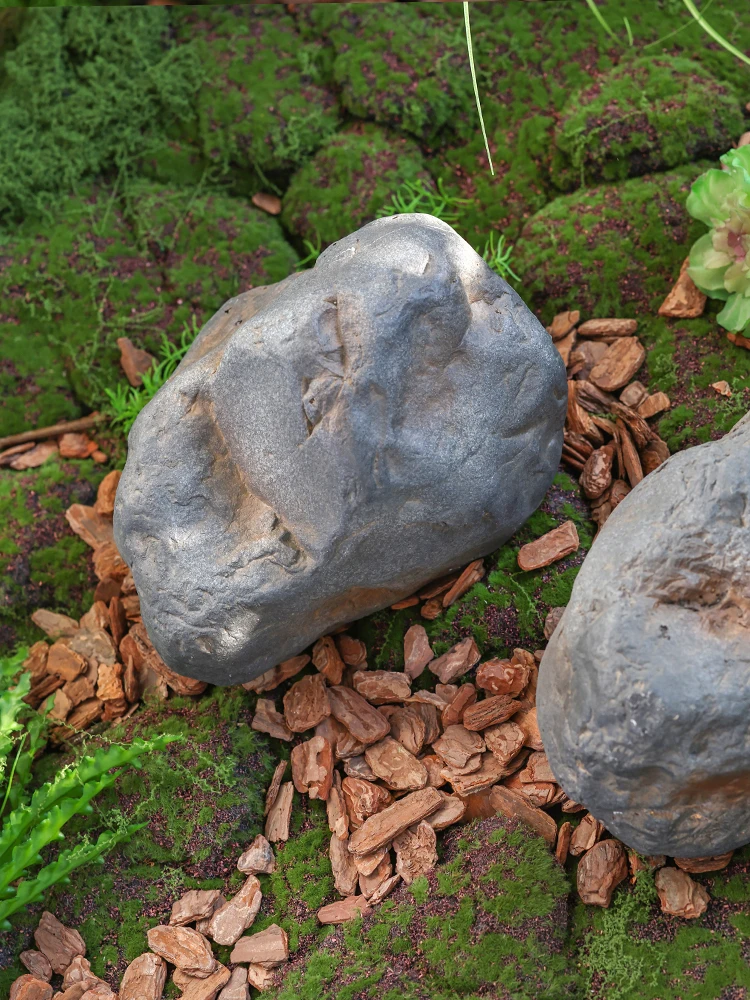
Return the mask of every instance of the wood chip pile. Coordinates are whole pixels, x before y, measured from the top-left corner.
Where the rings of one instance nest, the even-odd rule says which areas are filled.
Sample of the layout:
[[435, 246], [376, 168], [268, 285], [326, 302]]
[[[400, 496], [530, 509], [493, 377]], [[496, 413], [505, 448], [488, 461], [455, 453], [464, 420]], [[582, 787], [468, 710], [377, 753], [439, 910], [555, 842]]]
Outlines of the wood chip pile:
[[43, 609], [33, 612], [32, 619], [49, 637], [50, 642], [40, 641], [32, 646], [24, 666], [31, 673], [32, 687], [25, 700], [34, 709], [49, 710], [49, 718], [57, 724], [50, 733], [52, 743], [60, 743], [99, 721], [114, 722], [135, 710], [146, 690], [165, 700], [170, 690], [179, 695], [198, 695], [206, 689], [206, 684], [177, 674], [165, 664], [151, 643], [141, 620], [139, 601], [132, 578], [114, 543], [112, 521], [115, 494], [120, 473], [114, 470], [102, 480], [94, 506], [73, 504], [65, 514], [71, 529], [93, 549], [93, 564], [98, 581], [94, 604], [78, 621], [65, 615]]
[[646, 357], [646, 350], [636, 336], [637, 321], [633, 319], [607, 318], [591, 319], [581, 323], [578, 310], [557, 314], [547, 329], [566, 365], [568, 376], [568, 407], [564, 433], [563, 462], [579, 473], [580, 484], [591, 505], [593, 519], [600, 530], [615, 507], [641, 480], [670, 457], [669, 448], [648, 421], [663, 414], [672, 404], [664, 392], [649, 394], [644, 384], [634, 379]]
[[[563, 866], [569, 857], [579, 858], [577, 881], [579, 894], [586, 903], [608, 907], [614, 889], [643, 860], [607, 834], [602, 824], [564, 794], [549, 766], [536, 721], [536, 683], [541, 651], [514, 650], [512, 657], [483, 660], [473, 639], [463, 639], [442, 656], [434, 657], [423, 625], [414, 624], [405, 635], [404, 671], [368, 670], [365, 644], [344, 632], [318, 640], [311, 654], [286, 661], [244, 686], [259, 695], [252, 727], [293, 745], [289, 762], [280, 760], [267, 794], [265, 836], [271, 844], [289, 839], [295, 792], [325, 801], [331, 837], [329, 850], [335, 886], [342, 899], [322, 908], [317, 917], [323, 923], [341, 923], [376, 906], [402, 881], [407, 885], [436, 866], [438, 832], [453, 824], [499, 813], [529, 826], [544, 838]], [[412, 690], [413, 682], [425, 672], [434, 676], [434, 689]], [[278, 703], [272, 692], [311, 666], [318, 670], [294, 680]], [[575, 829], [564, 814], [585, 813]], [[729, 857], [701, 861], [722, 867]], [[559, 806], [560, 826], [548, 811]], [[665, 858], [648, 860], [654, 868], [667, 863]]]

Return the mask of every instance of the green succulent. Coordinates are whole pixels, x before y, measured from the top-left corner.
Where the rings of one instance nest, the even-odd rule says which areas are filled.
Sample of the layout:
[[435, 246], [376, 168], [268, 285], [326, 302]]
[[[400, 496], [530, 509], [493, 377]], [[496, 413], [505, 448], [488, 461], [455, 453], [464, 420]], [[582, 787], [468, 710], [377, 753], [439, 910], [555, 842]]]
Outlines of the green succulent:
[[730, 151], [721, 157], [722, 169], [710, 169], [695, 181], [686, 202], [687, 209], [692, 216], [711, 227], [709, 232], [696, 241], [690, 252], [688, 273], [700, 290], [710, 297], [727, 301], [717, 318], [718, 322], [729, 331], [741, 332], [750, 326], [750, 146], [746, 145]]

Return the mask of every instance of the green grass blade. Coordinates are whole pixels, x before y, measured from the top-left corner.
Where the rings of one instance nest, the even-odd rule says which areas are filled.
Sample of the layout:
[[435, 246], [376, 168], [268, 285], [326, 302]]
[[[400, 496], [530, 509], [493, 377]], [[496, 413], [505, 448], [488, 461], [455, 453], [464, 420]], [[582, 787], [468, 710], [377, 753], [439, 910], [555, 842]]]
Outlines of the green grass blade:
[[469, 3], [464, 0], [464, 16], [466, 36], [470, 67], [475, 98], [481, 126], [486, 151], [492, 176], [494, 176], [494, 170], [484, 123], [478, 89], [473, 56], [469, 15]]
[[598, 22], [607, 33], [613, 40], [618, 41], [618, 38], [613, 30], [609, 25], [597, 7], [595, 0], [585, 0], [588, 6]]
[[745, 63], [750, 66], [750, 58], [734, 46], [726, 39], [717, 32], [703, 17], [696, 7], [693, 0], [682, 0], [685, 6], [692, 16], [708, 35], [718, 42], [722, 47]]

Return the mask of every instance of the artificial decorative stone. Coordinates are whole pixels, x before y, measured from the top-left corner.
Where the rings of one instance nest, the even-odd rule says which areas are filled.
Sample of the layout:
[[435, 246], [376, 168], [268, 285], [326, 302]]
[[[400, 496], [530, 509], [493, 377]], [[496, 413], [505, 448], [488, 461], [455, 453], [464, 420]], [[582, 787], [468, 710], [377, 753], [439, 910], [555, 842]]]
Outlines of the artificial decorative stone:
[[746, 416], [723, 439], [677, 453], [633, 489], [612, 512], [576, 579], [568, 607], [542, 658], [537, 696], [541, 734], [552, 770], [568, 797], [585, 805], [610, 832], [643, 855], [663, 854], [687, 858], [719, 855], [750, 841], [750, 802], [746, 794], [747, 755], [750, 744], [750, 676], [748, 654], [750, 631], [750, 416]]
[[376, 220], [324, 250], [313, 268], [228, 300], [205, 326], [177, 370], [138, 417], [130, 433], [127, 463], [117, 488], [113, 537], [135, 580], [144, 626], [161, 657], [175, 672], [225, 686], [248, 681], [345, 624], [411, 596], [425, 584], [498, 548], [539, 505], [559, 465], [567, 392], [564, 366], [547, 332], [515, 293], [448, 224], [425, 214], [402, 214]]

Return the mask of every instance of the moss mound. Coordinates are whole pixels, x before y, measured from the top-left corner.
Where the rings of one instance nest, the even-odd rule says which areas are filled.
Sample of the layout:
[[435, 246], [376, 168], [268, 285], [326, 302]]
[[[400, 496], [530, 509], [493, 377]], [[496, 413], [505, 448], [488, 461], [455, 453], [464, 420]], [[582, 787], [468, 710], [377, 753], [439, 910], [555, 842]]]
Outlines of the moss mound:
[[555, 199], [528, 221], [515, 248], [514, 268], [522, 279], [519, 289], [526, 302], [548, 322], [556, 312], [580, 307], [585, 316], [632, 316], [655, 311], [677, 275], [689, 247], [706, 228], [689, 216], [684, 206], [692, 182], [708, 167], [706, 163], [681, 167], [669, 173], [629, 180], [617, 185], [604, 185]]
[[127, 213], [138, 243], [150, 256], [163, 278], [162, 293], [170, 329], [176, 329], [193, 315], [198, 328], [228, 299], [252, 287], [278, 282], [292, 273], [299, 258], [284, 236], [278, 221], [246, 201], [215, 190], [198, 188], [191, 190], [163, 186], [145, 181], [135, 181], [127, 191]]
[[731, 147], [743, 128], [741, 105], [733, 86], [718, 81], [693, 60], [664, 56], [659, 58], [639, 58], [620, 65], [574, 96], [563, 110], [561, 120], [555, 131], [555, 143], [560, 154], [553, 166], [553, 183], [564, 189], [600, 180], [615, 181], [671, 168], [694, 160], [716, 158]]
[[200, 57], [209, 80], [197, 102], [201, 149], [210, 161], [255, 169], [256, 179], [264, 180], [264, 173], [288, 173], [300, 165], [333, 134], [341, 121], [336, 97], [328, 85], [327, 58], [323, 46], [316, 42], [302, 43], [293, 18], [276, 4], [178, 9], [174, 15], [179, 40], [190, 42], [200, 36]]
[[0, 238], [0, 388], [6, 388], [0, 408], [0, 435], [80, 415], [82, 406], [101, 408], [107, 401], [105, 390], [123, 382], [116, 339], [124, 335], [154, 353], [162, 332], [175, 341], [193, 315], [200, 325], [230, 297], [249, 287], [279, 281], [293, 270], [298, 256], [283, 237], [278, 221], [247, 203], [218, 192], [165, 188], [145, 180], [128, 185], [121, 199], [115, 190], [90, 188], [87, 193], [60, 201], [53, 220], [44, 227], [28, 221], [11, 237]]
[[[135, 735], [147, 738], [161, 732], [181, 734], [185, 741], [172, 744], [164, 752], [144, 760], [143, 768], [124, 775], [113, 788], [94, 799], [95, 817], [76, 817], [65, 829], [71, 841], [85, 828], [95, 837], [98, 830], [140, 822], [148, 825], [107, 856], [105, 866], [91, 865], [73, 872], [71, 885], [55, 887], [44, 902], [12, 917], [14, 928], [0, 946], [0, 994], [7, 996], [10, 983], [24, 971], [16, 957], [23, 948], [33, 947], [32, 934], [43, 909], [48, 908], [67, 924], [78, 927], [85, 939], [93, 971], [117, 988], [127, 963], [147, 949], [146, 930], [168, 919], [172, 903], [189, 888], [220, 888], [233, 893], [245, 878], [235, 868], [236, 859], [262, 828], [263, 798], [273, 767], [266, 740], [250, 729], [250, 703], [243, 689], [215, 689], [198, 700], [172, 698], [165, 704], [153, 703], [131, 720], [106, 730], [106, 736], [86, 738], [94, 743], [99, 739], [129, 742]], [[47, 754], [42, 759], [35, 778], [41, 783], [72, 755]], [[220, 959], [227, 961], [229, 949], [221, 949]]]
[[169, 45], [170, 13], [162, 7], [104, 8], [75, 7], [27, 11], [19, 31], [18, 45], [4, 54], [0, 101], [0, 219], [8, 223], [41, 211], [51, 199], [73, 190], [80, 181], [120, 166], [124, 161], [161, 142], [168, 124], [190, 118], [193, 99], [203, 80], [193, 44], [180, 48]]
[[300, 8], [298, 15], [300, 29], [308, 38], [323, 38], [335, 51], [332, 67], [333, 78], [340, 91], [342, 104], [352, 115], [405, 131], [430, 144], [452, 129], [458, 116], [468, 117], [474, 103], [465, 40], [453, 27], [446, 30], [444, 20], [426, 3], [411, 4], [337, 5], [314, 4]]
[[0, 237], [0, 298], [3, 302], [0, 329], [0, 352], [3, 358], [3, 382], [9, 387], [18, 379], [12, 399], [3, 406], [1, 435], [81, 414], [81, 405], [95, 407], [105, 403], [104, 388], [121, 380], [115, 338], [124, 335], [140, 340], [160, 313], [160, 278], [153, 259], [133, 245], [133, 236], [113, 191], [90, 188], [85, 193], [59, 200], [53, 219], [42, 227], [32, 220], [21, 225], [13, 236]]
[[375, 218], [377, 211], [386, 204], [404, 181], [431, 180], [419, 148], [413, 141], [371, 123], [354, 123], [343, 130], [293, 176], [284, 197], [281, 221], [296, 237], [326, 246], [356, 230]]
[[453, 1000], [484, 997], [496, 1000], [532, 1000], [542, 996], [559, 999], [577, 996], [578, 975], [564, 954], [569, 881], [541, 839], [519, 827], [506, 826], [503, 819], [488, 819], [448, 832], [443, 844], [446, 863], [415, 881], [411, 887], [402, 887], [372, 913], [330, 933], [318, 947], [302, 952], [292, 961], [281, 988], [269, 994], [275, 1000], [316, 1000], [321, 996], [334, 1000], [377, 997], [389, 1000], [402, 997], [414, 1000]]

